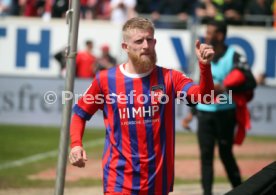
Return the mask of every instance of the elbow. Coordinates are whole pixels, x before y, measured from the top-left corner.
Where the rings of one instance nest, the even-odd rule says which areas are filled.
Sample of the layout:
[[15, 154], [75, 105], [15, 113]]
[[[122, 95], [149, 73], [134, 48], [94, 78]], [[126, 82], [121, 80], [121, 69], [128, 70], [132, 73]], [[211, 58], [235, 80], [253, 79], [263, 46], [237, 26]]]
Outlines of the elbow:
[[198, 97], [198, 103], [205, 104], [212, 104], [214, 102], [215, 98], [215, 96], [214, 89], [208, 89], [210, 90], [206, 90], [201, 93]]

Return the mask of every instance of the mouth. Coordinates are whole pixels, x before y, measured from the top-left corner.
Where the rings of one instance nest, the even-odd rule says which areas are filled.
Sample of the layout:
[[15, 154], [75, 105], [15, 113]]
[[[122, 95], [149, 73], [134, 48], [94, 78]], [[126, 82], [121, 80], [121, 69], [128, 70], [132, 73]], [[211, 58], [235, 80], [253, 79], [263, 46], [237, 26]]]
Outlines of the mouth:
[[150, 56], [150, 53], [141, 53], [141, 56]]

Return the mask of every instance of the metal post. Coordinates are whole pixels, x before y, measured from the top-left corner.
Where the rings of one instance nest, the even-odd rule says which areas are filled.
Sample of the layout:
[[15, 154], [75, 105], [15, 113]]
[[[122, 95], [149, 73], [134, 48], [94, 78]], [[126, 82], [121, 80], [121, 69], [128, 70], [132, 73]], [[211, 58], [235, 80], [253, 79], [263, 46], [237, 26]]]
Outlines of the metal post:
[[198, 80], [196, 75], [197, 73], [197, 66], [195, 66], [195, 62], [197, 58], [196, 59], [195, 48], [195, 42], [197, 38], [198, 40], [198, 24], [199, 26], [198, 19], [195, 17], [189, 17], [187, 24], [188, 24], [187, 27], [191, 34], [191, 41], [190, 45], [191, 51], [189, 61], [188, 73], [191, 78], [195, 80]]
[[[76, 0], [71, 0], [70, 2], [69, 9], [66, 14], [66, 20], [68, 25], [69, 22], [69, 27], [68, 44], [66, 52], [67, 59], [66, 70], [65, 91], [69, 91], [73, 93], [74, 87], [75, 63], [76, 53], [77, 49], [78, 31], [79, 25], [80, 5], [80, 1]], [[66, 100], [63, 107], [62, 122], [60, 134], [59, 151], [57, 168], [57, 172], [55, 190], [55, 195], [64, 195], [64, 186], [65, 182], [66, 168], [68, 152], [69, 132], [73, 99], [71, 98], [70, 100]]]

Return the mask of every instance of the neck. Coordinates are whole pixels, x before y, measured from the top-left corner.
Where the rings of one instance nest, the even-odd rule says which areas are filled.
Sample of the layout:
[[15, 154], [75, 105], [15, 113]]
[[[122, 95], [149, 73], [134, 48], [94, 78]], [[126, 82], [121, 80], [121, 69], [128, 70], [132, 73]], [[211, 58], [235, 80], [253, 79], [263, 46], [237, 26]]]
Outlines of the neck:
[[223, 44], [219, 44], [221, 45], [217, 45], [214, 49], [214, 50], [217, 56], [218, 55], [222, 55], [220, 54], [224, 53], [226, 46]]
[[214, 62], [216, 62], [222, 57], [225, 52], [227, 47], [224, 45], [216, 45], [218, 46], [214, 47], [215, 55], [213, 59]]
[[127, 72], [133, 74], [141, 74], [146, 73], [152, 70], [153, 68], [154, 67], [147, 68], [143, 67], [145, 66], [135, 65], [129, 60], [125, 65], [125, 67], [124, 67]]

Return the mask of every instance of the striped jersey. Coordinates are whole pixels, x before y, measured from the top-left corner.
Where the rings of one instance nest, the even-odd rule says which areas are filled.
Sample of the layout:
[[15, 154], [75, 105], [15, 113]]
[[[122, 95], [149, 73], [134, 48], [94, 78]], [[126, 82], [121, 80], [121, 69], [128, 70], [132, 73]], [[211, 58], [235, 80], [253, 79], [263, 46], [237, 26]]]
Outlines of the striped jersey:
[[125, 71], [124, 64], [110, 69], [99, 72], [94, 80], [83, 96], [74, 107], [74, 112], [83, 119], [88, 120], [98, 109], [102, 109], [106, 130], [105, 147], [104, 147], [102, 163], [103, 169], [103, 182], [105, 194], [133, 194], [146, 195], [155, 194], [159, 195], [167, 194], [173, 190], [174, 176], [175, 124], [175, 102], [178, 92], [187, 92], [194, 85], [193, 81], [182, 73], [177, 71], [157, 66], [151, 71], [143, 74], [131, 74]]

